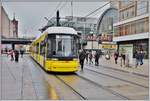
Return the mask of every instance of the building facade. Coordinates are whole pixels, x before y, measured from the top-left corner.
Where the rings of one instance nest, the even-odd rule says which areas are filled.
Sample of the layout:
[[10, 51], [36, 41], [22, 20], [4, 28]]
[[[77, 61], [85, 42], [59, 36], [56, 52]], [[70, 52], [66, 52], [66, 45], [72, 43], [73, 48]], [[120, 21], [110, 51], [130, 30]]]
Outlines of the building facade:
[[133, 1], [125, 0], [123, 1], [119, 1], [118, 4], [119, 16], [119, 20], [117, 23], [113, 24], [114, 28], [114, 32], [113, 41], [117, 42], [118, 46], [118, 50], [120, 54], [121, 52], [121, 50], [124, 49], [127, 55], [128, 53], [129, 55], [129, 59], [131, 63], [133, 62], [133, 58], [135, 58], [135, 56], [134, 54], [136, 50], [140, 50], [144, 51], [144, 58], [146, 59], [148, 58], [149, 50], [148, 48], [149, 44], [149, 2], [147, 1]]
[[106, 52], [108, 52], [113, 53], [117, 48], [117, 46], [115, 42], [113, 42], [113, 23], [116, 23], [118, 20], [118, 10], [115, 8], [111, 6], [110, 8], [109, 8], [105, 11], [103, 13], [99, 19], [98, 21], [97, 28], [97, 34], [101, 36], [100, 41], [101, 39], [101, 46], [102, 44], [101, 49], [104, 50]]
[[[4, 38], [14, 38], [15, 36], [15, 39], [18, 35], [18, 21], [17, 21], [14, 19], [11, 21], [8, 16], [5, 10], [1, 4], [0, 9], [0, 33], [3, 39]], [[14, 35], [14, 30], [16, 32]]]

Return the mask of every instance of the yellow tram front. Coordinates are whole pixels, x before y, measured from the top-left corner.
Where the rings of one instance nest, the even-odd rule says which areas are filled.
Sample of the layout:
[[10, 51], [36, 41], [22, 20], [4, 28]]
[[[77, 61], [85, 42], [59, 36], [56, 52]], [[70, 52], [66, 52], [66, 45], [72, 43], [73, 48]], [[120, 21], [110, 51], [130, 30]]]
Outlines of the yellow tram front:
[[[65, 27], [53, 27], [46, 32], [47, 34], [46, 39], [45, 37], [46, 43], [46, 55], [44, 59], [45, 63], [44, 67], [46, 71], [61, 72], [74, 72], [78, 71], [79, 67], [78, 55], [79, 39], [79, 38], [76, 31], [74, 29]], [[45, 46], [43, 45], [42, 45], [43, 47]], [[41, 50], [42, 52], [42, 47]], [[44, 51], [45, 47], [43, 50]]]

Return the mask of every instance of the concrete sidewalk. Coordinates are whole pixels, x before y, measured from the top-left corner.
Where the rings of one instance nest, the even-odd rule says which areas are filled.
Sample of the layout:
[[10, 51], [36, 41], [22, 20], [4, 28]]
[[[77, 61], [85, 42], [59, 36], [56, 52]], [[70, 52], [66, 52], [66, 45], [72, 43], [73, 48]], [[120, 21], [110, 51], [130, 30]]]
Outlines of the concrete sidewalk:
[[2, 87], [1, 92], [2, 98], [0, 99], [7, 100], [13, 100], [30, 99], [36, 99], [36, 96], [34, 88], [32, 81], [31, 76], [29, 69], [26, 62], [26, 64], [24, 64], [22, 59], [20, 59], [19, 63], [15, 63], [14, 61], [10, 61], [10, 60], [7, 56], [3, 54], [1, 57], [2, 59], [1, 63], [2, 68], [1, 75], [2, 76], [1, 79], [2, 79], [1, 86]]
[[1, 90], [0, 88], [1, 97], [0, 99], [5, 100], [35, 100], [39, 99], [42, 100], [51, 99], [49, 98], [48, 87], [44, 85], [46, 85], [45, 81], [41, 75], [40, 72], [38, 72], [35, 66], [32, 62], [30, 58], [26, 55], [22, 58], [20, 58], [18, 63], [17, 63], [14, 61], [10, 61], [9, 57], [6, 56], [6, 54], [2, 54], [1, 57], [1, 84], [0, 82]]
[[[114, 58], [112, 56], [110, 60], [106, 60], [104, 56], [102, 56], [99, 60], [99, 65], [109, 69], [114, 69], [120, 71], [131, 73], [142, 76], [147, 77], [149, 77], [149, 60], [144, 60], [144, 64], [143, 65], [139, 65], [136, 69], [135, 64], [131, 64], [133, 65], [131, 67], [127, 67], [123, 66], [121, 68], [120, 61], [120, 57], [118, 60], [118, 64], [115, 64]], [[133, 63], [135, 63], [134, 61]]]

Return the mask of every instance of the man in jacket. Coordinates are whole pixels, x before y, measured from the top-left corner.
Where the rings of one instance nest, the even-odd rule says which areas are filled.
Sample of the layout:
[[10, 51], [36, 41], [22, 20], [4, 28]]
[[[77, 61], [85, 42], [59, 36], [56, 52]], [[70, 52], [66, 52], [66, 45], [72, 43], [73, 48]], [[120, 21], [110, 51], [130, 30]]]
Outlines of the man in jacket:
[[82, 71], [83, 70], [84, 62], [86, 55], [86, 54], [85, 50], [81, 50], [83, 51], [79, 54], [79, 59], [81, 67]]

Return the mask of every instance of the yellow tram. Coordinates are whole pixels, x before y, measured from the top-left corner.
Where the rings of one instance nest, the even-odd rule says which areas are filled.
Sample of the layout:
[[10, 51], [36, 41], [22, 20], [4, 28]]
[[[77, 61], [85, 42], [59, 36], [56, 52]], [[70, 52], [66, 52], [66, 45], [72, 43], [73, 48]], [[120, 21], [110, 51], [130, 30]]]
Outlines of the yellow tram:
[[57, 72], [74, 72], [78, 71], [79, 67], [78, 54], [79, 37], [77, 34], [77, 30], [76, 32], [73, 28], [65, 27], [49, 27], [43, 34], [42, 36], [41, 36], [32, 43], [30, 48], [31, 53], [31, 57], [37, 62], [44, 68], [44, 70], [48, 71]]

